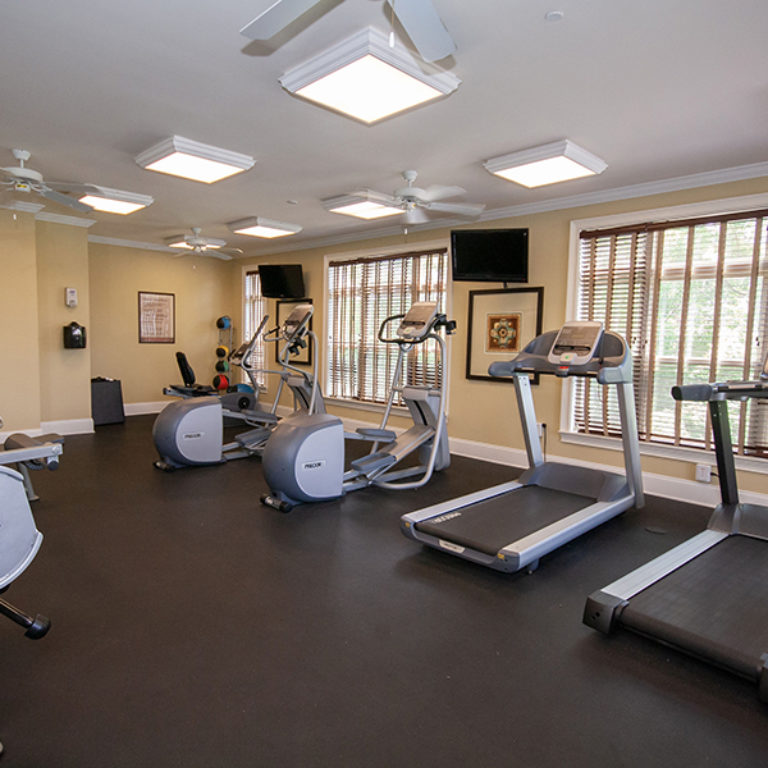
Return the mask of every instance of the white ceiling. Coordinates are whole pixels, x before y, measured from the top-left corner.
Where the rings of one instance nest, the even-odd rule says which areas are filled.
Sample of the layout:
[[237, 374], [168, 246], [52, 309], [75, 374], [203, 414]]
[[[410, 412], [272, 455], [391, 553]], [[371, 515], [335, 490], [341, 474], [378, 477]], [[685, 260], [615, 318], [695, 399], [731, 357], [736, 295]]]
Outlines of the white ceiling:
[[[275, 0], [129, 0], [7, 0], [0, 5], [0, 166], [15, 166], [10, 148], [31, 150], [30, 165], [48, 179], [87, 182], [154, 196], [153, 206], [127, 217], [96, 213], [88, 235], [162, 244], [164, 238], [195, 226], [252, 256], [346, 238], [360, 239], [394, 226], [391, 222], [364, 222], [324, 211], [319, 200], [365, 187], [390, 192], [402, 185], [401, 171], [416, 168], [421, 185], [442, 184], [464, 186], [467, 201], [487, 204], [486, 218], [531, 204], [576, 195], [611, 195], [605, 191], [678, 177], [726, 171], [712, 178], [768, 175], [768, 72], [765, 35], [768, 24], [767, 0], [503, 0], [433, 0], [458, 49], [453, 56], [438, 63], [463, 80], [455, 94], [370, 127], [290, 96], [277, 82], [283, 72], [365, 26], [390, 27], [383, 0], [324, 0], [266, 45], [241, 37], [239, 29]], [[492, 176], [481, 167], [484, 159], [567, 137], [607, 161], [608, 169], [599, 176], [530, 191]], [[141, 170], [133, 156], [173, 134], [256, 157], [252, 170], [210, 186]], [[280, 241], [262, 241], [229, 233], [226, 222], [256, 215], [303, 225], [303, 233]], [[70, 210], [34, 196], [49, 211], [71, 214]], [[545, 12], [555, 9], [565, 12], [560, 22], [545, 22]]]

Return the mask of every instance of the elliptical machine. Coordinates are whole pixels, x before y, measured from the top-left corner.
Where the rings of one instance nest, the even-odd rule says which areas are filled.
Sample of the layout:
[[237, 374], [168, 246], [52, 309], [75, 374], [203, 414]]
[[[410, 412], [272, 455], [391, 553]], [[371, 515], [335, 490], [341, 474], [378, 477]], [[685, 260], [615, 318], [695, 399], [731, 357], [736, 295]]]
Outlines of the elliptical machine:
[[[288, 386], [294, 394], [294, 408], [305, 411], [322, 407], [322, 397], [312, 397], [313, 385], [312, 377], [290, 363], [290, 357], [307, 344], [306, 337], [315, 345], [315, 336], [308, 326], [314, 309], [311, 304], [300, 304], [295, 307], [281, 327], [264, 334], [264, 342], [283, 344], [278, 358], [281, 370], [265, 370], [264, 373], [278, 373], [280, 382], [271, 410], [229, 410], [219, 397], [194, 397], [169, 403], [158, 416], [153, 427], [153, 439], [161, 458], [153, 464], [164, 472], [187, 466], [209, 465], [260, 454], [278, 420], [276, 413], [279, 399], [284, 386]], [[259, 388], [254, 375], [260, 371], [252, 365], [251, 358], [255, 343], [267, 321], [266, 317], [249, 343], [241, 346], [229, 359], [246, 372], [254, 388]], [[239, 419], [253, 428], [235, 436], [229, 444], [223, 442], [223, 420], [225, 416]]]
[[[379, 327], [378, 339], [385, 344], [398, 344], [398, 356], [381, 425], [377, 428], [358, 428], [355, 433], [345, 433], [342, 419], [326, 413], [299, 413], [285, 419], [276, 427], [265, 447], [262, 457], [263, 472], [271, 491], [261, 497], [261, 502], [282, 512], [288, 512], [300, 503], [335, 499], [348, 492], [370, 486], [401, 490], [421, 487], [430, 480], [434, 471], [442, 470], [450, 464], [446, 422], [447, 357], [445, 340], [436, 330], [443, 328], [447, 336], [454, 332], [456, 323], [437, 313], [437, 304], [433, 302], [415, 302], [407, 313], [386, 318]], [[399, 385], [405, 357], [413, 347], [433, 338], [438, 344], [440, 365], [433, 385]], [[386, 427], [398, 391], [402, 395], [414, 424], [401, 435]], [[372, 442], [370, 453], [350, 463], [350, 469], [345, 472], [345, 438]], [[419, 465], [395, 469], [404, 459], [418, 450]], [[394, 337], [384, 336], [387, 326], [395, 320], [401, 320]]]

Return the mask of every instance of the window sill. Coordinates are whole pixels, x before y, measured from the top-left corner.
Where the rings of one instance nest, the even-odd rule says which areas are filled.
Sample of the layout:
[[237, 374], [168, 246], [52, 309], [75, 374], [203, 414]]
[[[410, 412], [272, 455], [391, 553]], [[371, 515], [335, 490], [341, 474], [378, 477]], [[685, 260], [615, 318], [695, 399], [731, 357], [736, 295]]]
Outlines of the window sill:
[[[324, 396], [325, 405], [332, 405], [351, 409], [382, 414], [386, 406], [383, 404], [364, 402], [339, 398], [335, 398]], [[408, 417], [409, 413], [408, 408], [403, 406], [393, 406], [391, 410], [392, 415]]]
[[[716, 461], [714, 451], [709, 451], [676, 446], [669, 446], [640, 442], [640, 454], [698, 464], [708, 464], [716, 468]], [[559, 434], [560, 440], [564, 443], [618, 451], [622, 451], [622, 443], [620, 439], [595, 435], [585, 435], [560, 430]], [[768, 474], [768, 461], [761, 458], [734, 456], [734, 460], [736, 469], [762, 474]]]

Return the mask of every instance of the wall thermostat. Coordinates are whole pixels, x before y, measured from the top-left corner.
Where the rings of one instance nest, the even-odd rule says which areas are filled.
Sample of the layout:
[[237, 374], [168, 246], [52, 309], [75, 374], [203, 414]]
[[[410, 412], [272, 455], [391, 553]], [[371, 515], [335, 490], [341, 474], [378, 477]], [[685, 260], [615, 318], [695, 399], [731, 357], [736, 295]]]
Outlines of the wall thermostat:
[[72, 308], [77, 307], [78, 304], [77, 289], [73, 288], [65, 288], [65, 306]]

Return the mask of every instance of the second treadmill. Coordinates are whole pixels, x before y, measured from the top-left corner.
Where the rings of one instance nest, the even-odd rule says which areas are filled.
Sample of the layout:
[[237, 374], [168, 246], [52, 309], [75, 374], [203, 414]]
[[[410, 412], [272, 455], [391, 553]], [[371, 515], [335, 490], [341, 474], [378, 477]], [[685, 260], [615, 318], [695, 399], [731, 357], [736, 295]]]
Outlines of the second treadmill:
[[711, 418], [722, 503], [714, 510], [706, 530], [589, 596], [584, 611], [584, 623], [607, 634], [621, 626], [697, 657], [757, 683], [760, 699], [768, 703], [768, 507], [754, 504], [741, 504], [739, 499], [728, 413], [728, 401], [768, 397], [768, 359], [766, 355], [761, 378], [751, 381], [734, 381], [674, 387], [672, 393], [676, 400], [707, 401]]
[[[603, 329], [601, 322], [573, 321], [556, 330], [535, 337], [514, 360], [493, 363], [488, 371], [494, 376], [513, 376], [522, 423], [529, 467], [518, 479], [406, 514], [401, 519], [401, 529], [405, 535], [430, 546], [497, 570], [512, 572], [527, 567], [530, 572], [537, 567], [540, 557], [629, 508], [643, 506], [642, 483], [632, 378], [631, 354], [622, 336]], [[545, 461], [541, 448], [529, 377], [531, 373], [550, 375], [591, 377], [604, 386], [614, 386], [617, 391], [626, 474]]]

